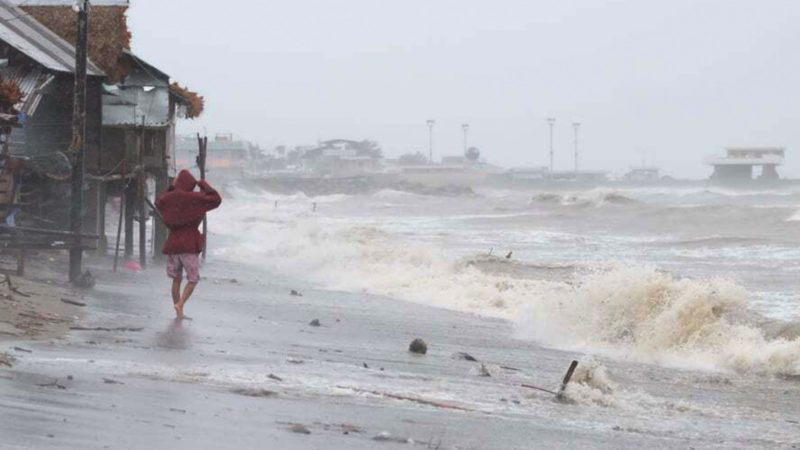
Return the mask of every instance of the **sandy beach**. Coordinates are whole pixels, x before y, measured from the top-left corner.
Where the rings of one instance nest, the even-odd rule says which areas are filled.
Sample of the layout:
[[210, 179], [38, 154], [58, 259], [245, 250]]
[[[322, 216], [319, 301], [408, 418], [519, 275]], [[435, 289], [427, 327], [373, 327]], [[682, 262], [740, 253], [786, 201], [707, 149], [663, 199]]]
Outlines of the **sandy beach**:
[[[210, 260], [197, 295], [186, 308], [191, 321], [175, 322], [160, 267], [140, 274], [111, 273], [104, 261], [94, 261], [99, 284], [87, 297], [86, 316], [78, 323], [89, 330], [72, 330], [61, 339], [35, 342], [4, 341], [0, 350], [14, 354], [13, 347], [24, 345], [31, 353], [17, 353], [13, 368], [0, 368], [0, 434], [3, 448], [360, 448], [524, 449], [529, 448], [792, 448], [800, 444], [800, 415], [796, 407], [800, 392], [796, 381], [718, 373], [658, 368], [549, 349], [517, 338], [509, 322], [368, 295], [324, 290], [284, 281], [244, 265]], [[556, 402], [550, 394], [520, 387], [523, 382], [554, 391], [573, 357], [581, 362], [567, 393], [568, 403]], [[424, 357], [407, 352], [408, 343], [417, 336], [426, 340], [430, 349]], [[459, 359], [458, 352], [465, 352], [482, 362], [491, 376], [481, 376], [480, 363]], [[309, 325], [316, 318], [321, 326]]]
[[[68, 287], [65, 283], [56, 281], [51, 272], [48, 279], [33, 280], [17, 276], [6, 275], [0, 276], [0, 343], [22, 340], [30, 340], [39, 341], [60, 339], [68, 332], [71, 326], [83, 316], [83, 312], [85, 292]], [[18, 346], [8, 353], [0, 353], [0, 366], [11, 367], [14, 359], [14, 354], [27, 353], [25, 348]]]

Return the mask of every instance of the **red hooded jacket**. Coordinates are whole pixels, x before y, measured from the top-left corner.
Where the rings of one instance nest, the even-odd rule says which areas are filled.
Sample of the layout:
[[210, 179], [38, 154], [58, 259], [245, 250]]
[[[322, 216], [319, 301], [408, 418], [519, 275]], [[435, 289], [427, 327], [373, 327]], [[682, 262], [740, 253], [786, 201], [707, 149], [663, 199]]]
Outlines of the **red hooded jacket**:
[[[166, 254], [196, 254], [202, 252], [205, 245], [205, 237], [197, 230], [207, 212], [216, 208], [221, 204], [221, 196], [204, 180], [197, 181], [189, 171], [183, 169], [168, 190], [159, 196], [155, 204], [170, 232], [162, 252]], [[200, 192], [193, 192], [196, 186], [200, 186]]]

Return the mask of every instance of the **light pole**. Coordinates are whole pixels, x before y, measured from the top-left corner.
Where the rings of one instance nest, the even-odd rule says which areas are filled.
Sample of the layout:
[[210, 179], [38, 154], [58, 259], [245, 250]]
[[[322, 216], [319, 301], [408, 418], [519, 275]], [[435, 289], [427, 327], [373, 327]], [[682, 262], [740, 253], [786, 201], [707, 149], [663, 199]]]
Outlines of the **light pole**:
[[574, 130], [574, 171], [577, 173], [579, 169], [579, 147], [578, 143], [580, 123], [575, 121], [572, 125]]
[[462, 123], [462, 128], [464, 136], [464, 145], [463, 143], [464, 149], [464, 155], [466, 155], [468, 147], [468, 138], [469, 124], [465, 123], [463, 125]]
[[429, 163], [432, 164], [433, 162], [433, 129], [435, 124], [435, 120], [431, 119], [430, 119], [426, 121], [429, 132]]
[[554, 170], [554, 148], [553, 139], [554, 127], [556, 119], [551, 117], [547, 119], [549, 125], [550, 139], [550, 160], [549, 169], [551, 176]]

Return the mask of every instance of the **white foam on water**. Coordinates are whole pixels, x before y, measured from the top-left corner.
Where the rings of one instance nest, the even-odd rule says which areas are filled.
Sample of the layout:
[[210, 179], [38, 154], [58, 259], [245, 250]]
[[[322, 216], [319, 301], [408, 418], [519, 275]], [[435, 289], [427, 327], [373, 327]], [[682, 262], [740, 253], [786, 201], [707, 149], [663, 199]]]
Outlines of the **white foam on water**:
[[791, 222], [800, 221], [800, 209], [798, 209], [794, 214], [787, 219], [787, 221]]
[[[354, 222], [309, 214], [304, 207], [289, 205], [274, 211], [271, 203], [249, 193], [251, 197], [228, 205], [226, 214], [215, 219], [223, 222], [219, 233], [227, 236], [226, 244], [213, 250], [216, 256], [259, 265], [276, 274], [297, 278], [330, 289], [371, 293], [424, 304], [508, 319], [517, 324], [521, 336], [558, 347], [596, 352], [642, 361], [715, 370], [733, 370], [763, 374], [800, 374], [800, 340], [771, 339], [749, 318], [750, 294], [733, 282], [722, 279], [691, 279], [661, 272], [655, 268], [626, 264], [603, 268], [567, 281], [516, 278], [502, 273], [485, 273], [470, 263], [472, 257], [456, 260], [437, 245], [423, 245], [400, 234], [390, 232], [373, 220], [370, 226], [357, 226]], [[532, 230], [530, 239], [553, 237]]]
[[578, 283], [560, 291], [544, 291], [526, 305], [526, 311], [518, 321], [522, 334], [555, 346], [605, 352], [642, 361], [709, 369], [726, 369], [763, 374], [800, 374], [800, 339], [769, 339], [760, 328], [749, 320], [748, 292], [729, 280], [692, 280], [646, 267], [621, 267], [617, 269], [584, 276]]

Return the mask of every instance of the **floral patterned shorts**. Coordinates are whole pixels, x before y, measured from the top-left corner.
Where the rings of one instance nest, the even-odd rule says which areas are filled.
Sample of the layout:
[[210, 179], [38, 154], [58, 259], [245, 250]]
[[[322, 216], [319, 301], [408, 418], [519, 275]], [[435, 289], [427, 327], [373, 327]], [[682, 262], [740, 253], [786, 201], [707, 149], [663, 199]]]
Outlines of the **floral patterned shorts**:
[[167, 273], [170, 278], [177, 279], [181, 279], [183, 270], [186, 272], [186, 277], [189, 282], [196, 283], [200, 281], [199, 268], [199, 254], [173, 254], [168, 255], [167, 268]]

